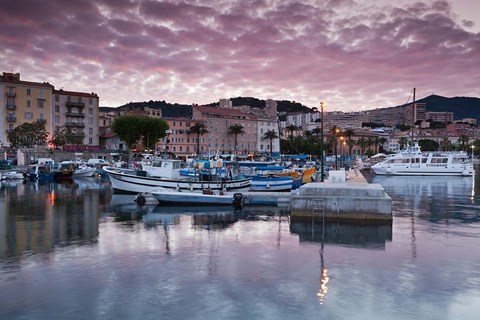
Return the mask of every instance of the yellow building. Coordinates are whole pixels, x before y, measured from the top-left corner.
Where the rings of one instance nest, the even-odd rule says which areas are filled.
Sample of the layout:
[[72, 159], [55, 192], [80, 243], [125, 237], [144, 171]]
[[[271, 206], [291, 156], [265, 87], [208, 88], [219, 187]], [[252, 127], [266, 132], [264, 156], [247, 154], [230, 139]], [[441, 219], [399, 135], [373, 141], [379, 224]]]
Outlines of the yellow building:
[[2, 145], [9, 146], [7, 133], [23, 123], [29, 122], [33, 122], [40, 119], [46, 120], [46, 130], [51, 133], [53, 128], [52, 120], [52, 92], [55, 87], [47, 82], [32, 82], [20, 80], [20, 73], [4, 73], [0, 78], [0, 125], [0, 141]]

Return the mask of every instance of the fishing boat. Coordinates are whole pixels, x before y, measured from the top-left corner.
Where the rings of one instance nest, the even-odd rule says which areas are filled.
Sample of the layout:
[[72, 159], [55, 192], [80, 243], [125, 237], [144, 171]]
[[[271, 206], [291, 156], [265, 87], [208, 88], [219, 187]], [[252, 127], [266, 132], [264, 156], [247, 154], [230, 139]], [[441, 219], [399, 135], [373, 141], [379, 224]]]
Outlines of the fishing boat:
[[451, 152], [441, 152], [437, 151], [431, 152], [422, 152], [418, 142], [392, 156], [387, 158], [383, 161], [374, 164], [371, 168], [375, 174], [382, 175], [413, 175], [436, 176], [472, 176], [474, 172], [473, 163], [466, 152], [453, 151]]
[[103, 169], [109, 177], [113, 188], [119, 191], [134, 193], [150, 192], [153, 187], [161, 187], [171, 189], [198, 191], [206, 189], [215, 190], [235, 191], [244, 189], [248, 189], [251, 183], [251, 178], [238, 176], [230, 177], [224, 177], [219, 175], [216, 168], [212, 168], [210, 175], [206, 176], [202, 175], [190, 177], [181, 176], [180, 171], [187, 166], [183, 161], [175, 159], [157, 159], [150, 163], [142, 164], [141, 170], [135, 170], [111, 167], [104, 167]]
[[236, 196], [232, 194], [226, 194], [221, 191], [214, 191], [206, 189], [199, 192], [175, 190], [162, 188], [154, 188], [149, 192], [162, 204], [170, 204], [193, 205], [233, 205]]
[[73, 181], [73, 176], [74, 168], [69, 164], [56, 164], [52, 159], [47, 161], [43, 161], [33, 165], [28, 166], [24, 174], [24, 179], [32, 181], [53, 181], [57, 182], [66, 181]]
[[[252, 177], [251, 185], [249, 190], [256, 191], [289, 191], [293, 189], [294, 183], [294, 177], [284, 174], [285, 167], [281, 166], [266, 166], [262, 167], [256, 167], [256, 175]], [[301, 184], [302, 178], [300, 175], [299, 179]]]

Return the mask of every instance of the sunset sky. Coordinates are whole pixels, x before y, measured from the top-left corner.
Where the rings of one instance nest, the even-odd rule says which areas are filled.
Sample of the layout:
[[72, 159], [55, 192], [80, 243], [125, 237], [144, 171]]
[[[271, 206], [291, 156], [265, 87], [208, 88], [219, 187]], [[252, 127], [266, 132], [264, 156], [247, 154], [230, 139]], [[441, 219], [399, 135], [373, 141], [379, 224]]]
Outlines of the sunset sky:
[[417, 87], [417, 99], [436, 94], [448, 97], [459, 96], [480, 97], [480, 0], [415, 1], [399, 0], [317, 0], [251, 0], [194, 0], [176, 1], [126, 0], [0, 0], [0, 72], [20, 72], [22, 80], [42, 82], [48, 81], [58, 89], [98, 93], [101, 106], [116, 107], [132, 101], [164, 100], [171, 103], [204, 104], [238, 96], [297, 101], [309, 107], [316, 107], [323, 100], [330, 110], [352, 111], [394, 106], [412, 101], [410, 95], [413, 87]]

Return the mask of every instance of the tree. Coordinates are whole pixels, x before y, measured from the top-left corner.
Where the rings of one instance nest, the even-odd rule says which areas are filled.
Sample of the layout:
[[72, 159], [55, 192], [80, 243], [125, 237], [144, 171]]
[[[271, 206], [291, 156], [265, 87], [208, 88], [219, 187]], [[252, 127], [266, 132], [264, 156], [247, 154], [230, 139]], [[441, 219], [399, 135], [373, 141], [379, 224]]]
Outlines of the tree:
[[352, 135], [353, 137], [355, 133], [353, 129], [349, 128], [344, 131], [344, 134], [347, 139], [347, 143], [349, 150], [348, 154], [349, 156], [352, 154], [352, 150], [354, 145], [354, 140], [353, 142]]
[[439, 146], [439, 143], [433, 140], [429, 139], [420, 139], [418, 142], [419, 145], [422, 151], [434, 151], [438, 150]]
[[166, 132], [169, 128], [167, 122], [161, 119], [150, 117], [142, 117], [140, 130], [142, 138], [142, 143], [146, 150], [154, 149], [158, 142], [162, 138], [166, 136]]
[[270, 157], [273, 158], [273, 140], [279, 138], [279, 137], [276, 131], [274, 130], [269, 130], [264, 133], [263, 138], [265, 140], [269, 139], [270, 151]]
[[31, 123], [24, 123], [10, 131], [7, 136], [10, 143], [13, 148], [30, 148], [36, 145], [44, 145], [47, 141], [48, 133], [45, 128], [46, 120], [38, 120]]
[[399, 141], [400, 149], [403, 150], [408, 144], [408, 138], [406, 137], [400, 137]]
[[199, 157], [200, 153], [200, 136], [202, 136], [204, 134], [208, 133], [208, 131], [205, 124], [204, 123], [196, 122], [194, 126], [190, 127], [190, 132], [196, 134], [197, 138], [197, 158]]
[[141, 127], [142, 117], [137, 115], [125, 115], [114, 118], [111, 126], [112, 132], [114, 132], [119, 138], [125, 142], [130, 156], [130, 152], [132, 148], [142, 136]]
[[286, 127], [286, 128], [289, 133], [290, 133], [289, 138], [290, 138], [290, 142], [293, 143], [293, 135], [294, 131], [298, 130], [298, 127], [292, 124]]
[[66, 131], [65, 127], [61, 127], [60, 129], [54, 131], [54, 132], [51, 139], [48, 142], [54, 146], [55, 147], [60, 147], [64, 146], [67, 142], [66, 141], [66, 136], [65, 131]]
[[366, 141], [365, 137], [362, 137], [357, 140], [357, 144], [360, 146], [362, 155], [365, 154], [365, 150], [367, 145], [367, 139]]
[[460, 144], [461, 151], [466, 151], [466, 146], [469, 142], [469, 136], [468, 136], [464, 134], [460, 134], [458, 140]]
[[245, 133], [244, 128], [242, 125], [238, 124], [233, 124], [235, 125], [231, 125], [228, 129], [228, 134], [233, 134], [234, 136], [234, 156], [236, 156], [237, 144], [237, 140], [238, 134], [242, 135]]
[[385, 152], [384, 144], [388, 141], [386, 137], [381, 137], [380, 139], [379, 137], [379, 141], [380, 147], [379, 152]]

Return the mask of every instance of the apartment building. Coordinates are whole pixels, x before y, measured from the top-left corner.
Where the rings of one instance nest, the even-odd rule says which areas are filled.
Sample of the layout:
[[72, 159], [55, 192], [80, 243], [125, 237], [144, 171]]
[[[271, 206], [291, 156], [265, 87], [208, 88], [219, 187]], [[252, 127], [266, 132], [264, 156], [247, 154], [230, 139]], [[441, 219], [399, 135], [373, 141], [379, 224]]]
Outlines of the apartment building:
[[34, 82], [21, 80], [19, 73], [4, 73], [0, 78], [0, 103], [2, 107], [0, 111], [1, 120], [0, 125], [0, 140], [4, 146], [9, 146], [7, 133], [22, 124], [42, 120], [46, 120], [46, 129], [49, 133], [49, 139], [55, 131], [63, 127], [71, 129], [72, 133], [83, 139], [83, 144], [89, 148], [96, 150], [99, 146], [99, 98], [97, 94], [59, 90], [55, 90], [54, 86], [46, 82]]
[[205, 106], [193, 106], [193, 119], [206, 125], [208, 132], [200, 137], [200, 146], [202, 154], [233, 154], [235, 146], [234, 139], [234, 135], [228, 134], [229, 127], [238, 124], [243, 126], [245, 134], [237, 136], [237, 155], [246, 155], [257, 152], [258, 131], [257, 118], [255, 115], [245, 113], [235, 109], [217, 108]]
[[51, 120], [52, 106], [52, 91], [55, 87], [47, 82], [33, 82], [21, 80], [19, 73], [8, 73], [4, 72], [0, 79], [0, 137], [0, 141], [3, 146], [9, 146], [8, 136], [8, 132], [24, 123], [28, 123], [40, 120], [46, 120], [46, 129], [50, 134], [53, 130], [53, 125]]
[[[61, 90], [52, 90], [53, 98], [53, 109], [52, 116], [54, 131], [59, 131], [62, 127], [67, 129], [75, 135], [83, 140], [83, 145], [90, 150], [98, 150], [100, 145], [99, 138], [99, 98], [97, 94], [93, 93], [86, 93]], [[68, 149], [69, 146], [64, 146], [64, 149]]]

